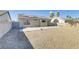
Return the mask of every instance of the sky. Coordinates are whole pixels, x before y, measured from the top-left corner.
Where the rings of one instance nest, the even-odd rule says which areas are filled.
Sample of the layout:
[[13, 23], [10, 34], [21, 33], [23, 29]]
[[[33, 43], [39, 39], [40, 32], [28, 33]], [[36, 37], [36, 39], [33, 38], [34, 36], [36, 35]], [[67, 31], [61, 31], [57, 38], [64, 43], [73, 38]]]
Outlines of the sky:
[[40, 16], [44, 16], [49, 17], [50, 13], [50, 11], [51, 11], [55, 14], [57, 11], [60, 12], [60, 17], [65, 18], [67, 16], [72, 16], [74, 18], [79, 18], [79, 10], [13, 10], [9, 10], [10, 15], [12, 20], [14, 21], [18, 21], [18, 14], [22, 14], [31, 15]]

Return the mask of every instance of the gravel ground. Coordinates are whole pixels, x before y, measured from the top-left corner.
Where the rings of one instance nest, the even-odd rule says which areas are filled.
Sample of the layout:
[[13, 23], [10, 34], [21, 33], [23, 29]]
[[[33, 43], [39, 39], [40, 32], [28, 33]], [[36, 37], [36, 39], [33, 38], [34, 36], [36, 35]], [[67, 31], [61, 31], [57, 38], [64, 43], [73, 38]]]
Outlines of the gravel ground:
[[25, 36], [23, 32], [21, 32], [17, 29], [13, 29], [11, 30], [7, 33], [1, 38], [0, 39], [0, 48], [3, 49], [29, 49], [33, 48], [29, 41]]
[[[40, 49], [38, 48], [43, 49], [79, 49], [79, 27], [69, 27], [71, 26], [67, 27], [69, 26], [65, 27], [53, 28], [49, 29], [51, 28], [47, 29], [40, 30], [28, 31], [26, 30], [24, 31], [26, 35], [29, 39], [29, 40], [31, 43], [33, 47], [33, 48]], [[27, 28], [26, 27], [26, 29], [27, 29]]]

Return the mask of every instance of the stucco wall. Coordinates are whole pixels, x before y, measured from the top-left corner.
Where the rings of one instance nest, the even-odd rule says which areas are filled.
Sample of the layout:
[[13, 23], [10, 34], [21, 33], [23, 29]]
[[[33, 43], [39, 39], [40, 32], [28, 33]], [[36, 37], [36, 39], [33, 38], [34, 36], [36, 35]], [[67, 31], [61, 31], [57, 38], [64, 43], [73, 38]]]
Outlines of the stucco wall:
[[40, 26], [43, 27], [47, 26], [47, 21], [43, 22], [42, 23], [42, 19], [40, 22]]
[[30, 24], [32, 27], [36, 27], [40, 26], [40, 20], [36, 20], [32, 19], [31, 21], [30, 19]]
[[[24, 28], [22, 27], [43, 27], [48, 25], [48, 23], [47, 18], [43, 18], [39, 17], [35, 16], [37, 17], [33, 16], [31, 16], [23, 15], [19, 14], [18, 17], [19, 22], [20, 26], [20, 27]], [[31, 24], [27, 24], [27, 19], [30, 23]], [[41, 22], [44, 21], [46, 22]], [[48, 20], [49, 20], [49, 19], [48, 18]], [[26, 23], [26, 24], [25, 25], [25, 23]]]
[[0, 23], [0, 38], [8, 32], [11, 28], [11, 23]]
[[0, 38], [4, 35], [12, 28], [12, 24], [10, 19], [8, 13], [4, 14], [6, 15], [0, 16]]
[[40, 20], [29, 19], [29, 23], [31, 23], [29, 25], [25, 24], [24, 25], [25, 21], [27, 24], [27, 22], [26, 19], [19, 19], [20, 21], [19, 20], [20, 24], [20, 27], [36, 27], [40, 26]]

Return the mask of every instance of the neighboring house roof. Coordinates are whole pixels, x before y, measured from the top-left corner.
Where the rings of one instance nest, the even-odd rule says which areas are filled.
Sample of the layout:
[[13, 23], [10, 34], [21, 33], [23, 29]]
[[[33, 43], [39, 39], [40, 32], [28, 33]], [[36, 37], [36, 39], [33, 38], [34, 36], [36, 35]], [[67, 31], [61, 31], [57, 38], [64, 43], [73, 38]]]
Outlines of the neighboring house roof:
[[19, 18], [28, 18], [26, 17], [35, 19], [39, 20], [37, 19], [44, 20], [50, 20], [50, 18], [43, 16], [35, 16], [29, 15], [19, 14]]

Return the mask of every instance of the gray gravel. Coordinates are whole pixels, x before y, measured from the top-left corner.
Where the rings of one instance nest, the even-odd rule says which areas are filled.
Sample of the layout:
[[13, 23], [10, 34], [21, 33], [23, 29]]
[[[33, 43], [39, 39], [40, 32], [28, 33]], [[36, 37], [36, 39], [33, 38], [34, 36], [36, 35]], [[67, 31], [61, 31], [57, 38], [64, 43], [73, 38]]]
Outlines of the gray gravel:
[[7, 33], [1, 38], [0, 39], [0, 49], [32, 49], [33, 48], [31, 44], [27, 38], [25, 36], [23, 32], [21, 32], [17, 29], [13, 29], [11, 30]]

